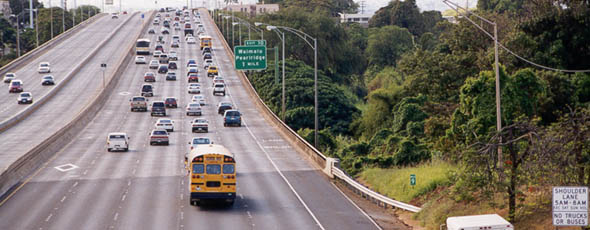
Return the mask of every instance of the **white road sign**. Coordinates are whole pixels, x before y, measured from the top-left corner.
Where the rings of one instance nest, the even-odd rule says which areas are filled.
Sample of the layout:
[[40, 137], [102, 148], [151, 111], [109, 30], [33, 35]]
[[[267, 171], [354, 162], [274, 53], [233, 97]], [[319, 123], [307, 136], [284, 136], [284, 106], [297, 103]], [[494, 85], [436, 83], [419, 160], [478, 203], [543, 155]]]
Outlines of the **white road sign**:
[[588, 226], [588, 187], [553, 187], [553, 206], [552, 204], [553, 214], [552, 212], [554, 226]]

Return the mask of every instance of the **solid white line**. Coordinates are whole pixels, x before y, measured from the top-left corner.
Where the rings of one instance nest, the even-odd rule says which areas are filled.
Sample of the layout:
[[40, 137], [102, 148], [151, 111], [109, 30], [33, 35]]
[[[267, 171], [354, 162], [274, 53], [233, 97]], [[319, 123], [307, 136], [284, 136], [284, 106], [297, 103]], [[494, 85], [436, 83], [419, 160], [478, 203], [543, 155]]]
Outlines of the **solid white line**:
[[[278, 173], [288, 186], [297, 198], [314, 220], [320, 229], [325, 230], [325, 229], [318, 219], [304, 201], [291, 184], [278, 167], [267, 152], [250, 129], [244, 118], [242, 116], [242, 121], [245, 127], [254, 140], [270, 162]], [[227, 88], [228, 94], [234, 105], [238, 106], [237, 105], [233, 97], [233, 93], [230, 92], [230, 88], [228, 86]], [[220, 67], [218, 71], [221, 76], [222, 72], [222, 71]], [[237, 71], [234, 72], [237, 73]]]
[[333, 186], [354, 206], [365, 216], [380, 230], [382, 230], [382, 229], [368, 214], [355, 203], [345, 194], [333, 183], [329, 183]]
[[47, 222], [51, 219], [52, 215], [52, 213], [48, 214], [50, 215], [45, 219], [45, 222]]

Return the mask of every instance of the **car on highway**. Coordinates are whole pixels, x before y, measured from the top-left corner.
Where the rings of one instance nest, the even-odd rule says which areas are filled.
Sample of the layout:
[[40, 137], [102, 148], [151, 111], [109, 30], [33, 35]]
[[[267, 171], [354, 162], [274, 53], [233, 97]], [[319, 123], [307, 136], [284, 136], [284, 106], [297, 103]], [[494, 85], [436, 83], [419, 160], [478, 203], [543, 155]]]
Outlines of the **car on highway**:
[[202, 55], [204, 55], [206, 53], [211, 53], [212, 52], [211, 47], [204, 47], [202, 51]]
[[164, 101], [165, 101], [165, 104], [166, 108], [178, 108], [177, 99], [174, 97], [166, 97]]
[[199, 103], [197, 103], [191, 102], [193, 103], [188, 103], [186, 107], [186, 115], [189, 116], [201, 116], [202, 114], [202, 109]]
[[224, 84], [225, 86], [225, 79], [224, 81], [223, 77], [217, 76], [213, 79], [213, 86], [218, 83]]
[[189, 64], [188, 68], [198, 68], [198, 65], [196, 64]]
[[151, 105], [151, 116], [166, 116], [166, 109], [165, 102], [163, 101], [153, 101]]
[[141, 111], [146, 112], [147, 110], [147, 105], [148, 99], [142, 96], [135, 96], [130, 99], [130, 109], [132, 112], [137, 111]]
[[191, 38], [195, 39], [193, 35], [191, 34], [186, 34], [185, 37], [185, 41], [188, 41], [189, 38]]
[[144, 75], [144, 82], [154, 82], [156, 81], [156, 77], [155, 73], [151, 72], [146, 72]]
[[202, 106], [204, 106], [206, 104], [205, 97], [202, 95], [193, 95], [192, 100], [192, 102], [198, 103]]
[[151, 69], [157, 69], [159, 66], [159, 62], [156, 60], [151, 60], [148, 66], [150, 70]]
[[199, 79], [198, 74], [192, 73], [194, 74], [189, 74], [188, 79], [188, 83], [197, 82], [199, 82]]
[[219, 114], [223, 115], [226, 110], [230, 110], [233, 109], [232, 103], [227, 101], [223, 101], [218, 104], [218, 114]]
[[157, 51], [160, 51], [159, 55], [160, 54], [164, 52], [164, 50], [163, 45], [159, 44], [158, 43], [155, 47], [156, 52]]
[[213, 77], [218, 76], [218, 68], [215, 66], [212, 65], [207, 68], [207, 76], [209, 77]]
[[55, 80], [53, 76], [51, 75], [47, 75], [43, 77], [42, 80], [41, 84], [44, 85], [55, 85]]
[[[160, 57], [160, 56], [162, 53], [162, 51], [158, 50], [157, 50], [153, 52], [153, 57]], [[154, 61], [153, 59], [152, 62]]]
[[141, 90], [141, 96], [150, 97], [154, 96], [153, 89], [153, 85], [151, 84], [143, 84]]
[[50, 67], [50, 66], [49, 62], [42, 62], [39, 64], [38, 71], [40, 73], [49, 73], [51, 72]]
[[174, 130], [174, 121], [170, 119], [164, 118], [159, 118], [155, 124], [155, 129], [163, 129], [167, 131], [168, 132], [173, 132]]
[[221, 83], [215, 83], [214, 85], [213, 94], [214, 96], [218, 94], [222, 94], [224, 96], [226, 95], [225, 88], [225, 84]]
[[213, 144], [209, 138], [205, 137], [193, 137], [191, 141], [187, 143], [191, 146], [190, 147], [191, 150], [195, 148], [199, 145], [206, 145]]
[[242, 114], [237, 110], [233, 110], [233, 109], [231, 110], [226, 110], [224, 113], [224, 127], [235, 125], [237, 126], [241, 126], [241, 116]]
[[129, 144], [128, 140], [130, 139], [127, 135], [126, 133], [120, 132], [112, 132], [114, 133], [109, 133], [107, 136], [107, 150], [108, 152], [117, 151], [122, 151], [127, 152], [129, 148]]
[[169, 135], [167, 131], [163, 129], [155, 129], [150, 132], [149, 137], [150, 145], [154, 145], [158, 144], [169, 145]]
[[189, 94], [199, 94], [201, 93], [200, 84], [198, 83], [189, 83], [188, 87], [187, 85], [187, 90]]
[[162, 28], [161, 31], [162, 34], [170, 34], [170, 31], [166, 28]]
[[170, 22], [168, 20], [164, 20], [163, 23], [163, 27], [170, 28]]
[[191, 74], [191, 73], [198, 74], [198, 68], [196, 67], [189, 67], [187, 70], [187, 76]]
[[208, 59], [204, 61], [204, 69], [209, 70], [207, 69], [211, 66], [216, 66], [213, 64], [213, 60], [212, 59]]
[[4, 83], [9, 83], [16, 78], [16, 74], [11, 72], [7, 73], [6, 73], [3, 79]]
[[146, 58], [143, 56], [136, 56], [135, 59], [135, 63], [138, 64], [146, 64], [147, 62]]
[[187, 62], [186, 66], [188, 67], [188, 66], [192, 64], [196, 64], [197, 63], [195, 59], [188, 59]]
[[119, 17], [117, 13], [112, 13], [112, 14], [111, 18], [114, 19], [118, 19]]
[[186, 44], [196, 44], [196, 39], [194, 37], [191, 37], [187, 38], [186, 42], [188, 43]]
[[155, 30], [152, 28], [151, 27], [148, 31], [148, 34], [155, 34]]
[[178, 69], [178, 67], [177, 62], [173, 61], [170, 61], [168, 64], [168, 69]]
[[33, 97], [31, 93], [29, 92], [21, 92], [18, 97], [17, 99], [17, 103], [20, 104], [29, 104], [33, 103]]
[[18, 93], [23, 92], [23, 84], [22, 80], [12, 80], [9, 84], [9, 93]]
[[178, 59], [178, 53], [175, 51], [170, 51], [169, 54], [169, 60], [172, 61], [177, 61]]
[[172, 42], [171, 47], [172, 48], [179, 48], [179, 43], [177, 42]]
[[174, 72], [167, 72], [166, 76], [166, 80], [169, 81], [175, 81], [176, 79], [176, 73]]
[[203, 56], [204, 61], [205, 60], [210, 59], [212, 59], [212, 54], [210, 53], [205, 53]]
[[158, 67], [158, 71], [156, 72], [161, 73], [163, 73], [164, 74], [168, 72], [168, 65], [164, 64], [160, 64]]
[[203, 132], [207, 133], [208, 131], [208, 120], [204, 119], [198, 118], [191, 121], [191, 129], [193, 133], [198, 132]]
[[180, 42], [180, 36], [178, 35], [173, 35], [172, 37], [172, 41], [175, 42]]
[[154, 18], [153, 25], [159, 25], [160, 23], [160, 21], [157, 17], [155, 20]]
[[168, 64], [169, 62], [169, 58], [167, 54], [166, 53], [162, 53], [159, 57], [159, 63], [162, 64]]

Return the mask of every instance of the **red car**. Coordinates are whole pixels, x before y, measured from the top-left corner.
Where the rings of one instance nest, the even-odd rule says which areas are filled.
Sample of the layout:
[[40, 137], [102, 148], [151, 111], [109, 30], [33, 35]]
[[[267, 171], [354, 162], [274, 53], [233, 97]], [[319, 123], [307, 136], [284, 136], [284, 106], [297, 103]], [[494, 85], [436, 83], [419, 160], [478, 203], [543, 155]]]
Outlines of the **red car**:
[[166, 98], [165, 99], [165, 106], [168, 108], [176, 108], [178, 107], [177, 103], [177, 99], [173, 97], [168, 97]]
[[144, 75], [144, 82], [154, 82], [156, 81], [155, 74], [151, 72], [146, 72]]
[[188, 82], [190, 83], [195, 82], [199, 82], [198, 75], [196, 74], [190, 74], [188, 77]]
[[23, 84], [21, 80], [12, 80], [10, 83], [9, 89], [9, 93], [18, 93], [23, 92]]

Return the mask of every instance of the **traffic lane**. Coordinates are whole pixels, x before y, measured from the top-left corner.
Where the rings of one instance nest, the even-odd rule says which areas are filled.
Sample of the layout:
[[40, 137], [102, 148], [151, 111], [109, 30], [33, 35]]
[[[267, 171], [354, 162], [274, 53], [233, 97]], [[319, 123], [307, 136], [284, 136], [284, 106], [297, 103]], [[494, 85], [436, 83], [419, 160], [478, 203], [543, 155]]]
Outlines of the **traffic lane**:
[[[90, 64], [82, 68], [80, 72], [61, 90], [55, 96], [55, 97], [30, 115], [27, 119], [23, 120], [13, 127], [1, 133], [0, 137], [3, 141], [0, 144], [0, 149], [4, 149], [5, 151], [0, 152], [0, 168], [5, 169], [20, 157], [64, 126], [81, 110], [102, 86], [102, 78], [96, 76], [100, 76], [101, 71], [98, 62], [105, 60], [112, 65], [125, 54], [118, 45], [110, 43], [103, 49], [94, 56]], [[113, 38], [112, 42], [119, 43], [125, 40], [128, 34], [119, 33]], [[135, 25], [126, 25], [124, 29], [130, 32], [136, 30]], [[114, 69], [107, 69], [107, 74], [114, 72]]]
[[[275, 140], [280, 139], [283, 144], [275, 145], [269, 145], [265, 150], [269, 157], [276, 163], [277, 167], [283, 171], [286, 178], [293, 186], [318, 219], [321, 224], [328, 229], [336, 228], [351, 229], [377, 229], [370, 219], [361, 211], [356, 208], [353, 204], [330, 184], [331, 183], [320, 170], [310, 167], [314, 163], [307, 159], [303, 160], [282, 137], [274, 128], [265, 121], [260, 119], [261, 115], [251, 110], [254, 113], [244, 113], [243, 122], [257, 139]], [[240, 83], [229, 86], [230, 91], [229, 94], [235, 101], [237, 108], [256, 108], [254, 104]], [[223, 74], [226, 78], [237, 79], [237, 72], [235, 71], [232, 63], [228, 61], [224, 61], [220, 63], [220, 74]], [[215, 55], [224, 60], [230, 60], [227, 53], [223, 51], [223, 46], [216, 47], [214, 41]], [[213, 28], [211, 20], [204, 20], [206, 26], [211, 32]], [[218, 33], [210, 33], [214, 40], [221, 41]]]
[[[38, 99], [47, 94], [54, 86], [41, 86], [41, 78], [46, 75], [53, 75], [58, 84], [72, 68], [77, 65], [81, 59], [110, 33], [110, 30], [105, 28], [115, 27], [122, 21], [113, 22], [103, 17], [84, 28], [75, 35], [60, 43], [56, 47], [49, 50], [23, 67], [16, 71], [17, 79], [23, 80], [24, 86], [24, 90], [33, 94], [34, 100]], [[18, 93], [8, 93], [8, 83], [6, 83], [6, 91], [2, 92], [7, 94], [7, 97], [0, 97], [0, 103], [5, 105], [0, 111], [0, 121], [4, 121], [26, 108], [26, 106], [16, 104]], [[49, 62], [51, 65], [51, 73], [43, 74], [36, 72], [40, 62]]]

